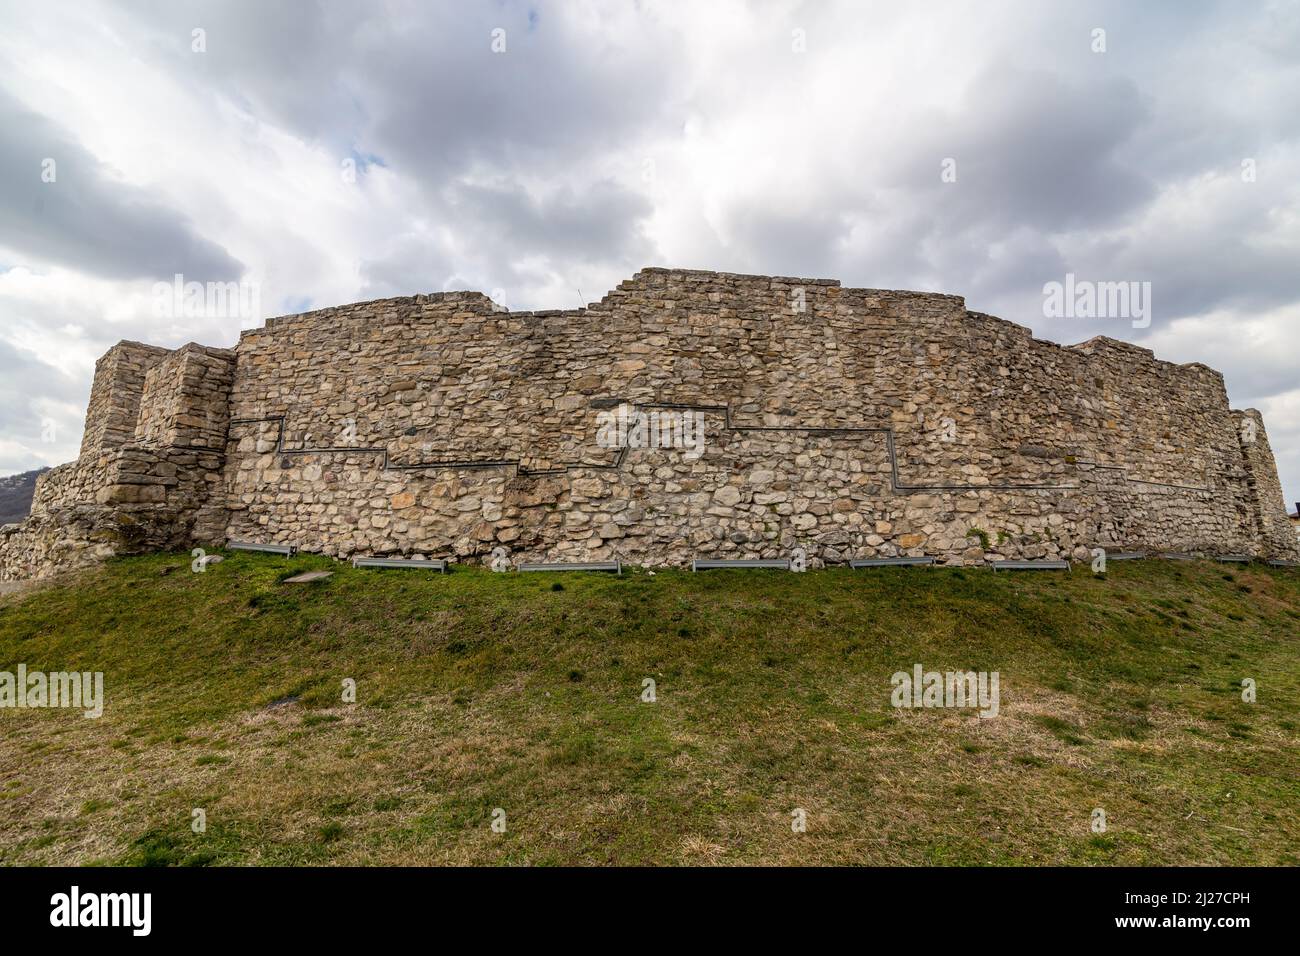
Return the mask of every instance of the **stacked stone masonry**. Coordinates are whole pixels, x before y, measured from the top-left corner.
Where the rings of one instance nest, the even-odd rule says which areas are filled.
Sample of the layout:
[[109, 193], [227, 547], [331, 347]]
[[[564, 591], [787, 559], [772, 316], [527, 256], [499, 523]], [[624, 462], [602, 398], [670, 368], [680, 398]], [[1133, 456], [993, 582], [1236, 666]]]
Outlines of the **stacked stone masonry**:
[[[967, 309], [959, 296], [842, 288], [835, 281], [647, 268], [586, 309], [509, 313], [479, 293], [447, 293], [381, 300], [272, 319], [228, 350], [191, 345], [172, 351], [124, 341], [98, 362], [80, 458], [41, 477], [31, 518], [0, 533], [0, 579], [36, 577], [117, 554], [251, 540], [337, 556], [386, 555], [482, 560], [503, 547], [514, 561], [620, 559], [632, 565], [686, 565], [693, 557], [772, 558], [804, 547], [813, 566], [872, 556], [933, 555], [947, 563], [978, 564], [1002, 558], [1084, 558], [1092, 547], [1300, 558], [1259, 412], [1230, 410], [1221, 374], [1203, 365], [1162, 363], [1148, 350], [1105, 337], [1066, 347], [1033, 338], [1027, 328]], [[602, 447], [599, 425], [621, 403], [644, 411], [697, 410], [705, 425], [702, 455], [687, 449]]]

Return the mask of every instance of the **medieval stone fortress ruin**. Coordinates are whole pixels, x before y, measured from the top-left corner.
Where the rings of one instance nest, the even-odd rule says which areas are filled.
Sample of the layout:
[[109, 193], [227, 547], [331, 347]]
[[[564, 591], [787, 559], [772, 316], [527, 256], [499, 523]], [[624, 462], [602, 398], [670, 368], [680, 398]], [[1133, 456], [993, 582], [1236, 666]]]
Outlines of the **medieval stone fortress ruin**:
[[1000, 559], [1085, 558], [1094, 547], [1292, 560], [1299, 556], [1260, 413], [1229, 409], [1222, 375], [1205, 365], [1161, 362], [1148, 350], [1101, 336], [1070, 347], [1038, 340], [1023, 326], [968, 310], [957, 295], [842, 288], [837, 281], [645, 268], [593, 305], [572, 311], [508, 312], [480, 293], [458, 292], [379, 300], [272, 319], [228, 350], [192, 344], [173, 350], [122, 341], [98, 361], [79, 459], [42, 475], [29, 519], [0, 533], [0, 580], [35, 578], [116, 555], [249, 541], [338, 556], [392, 556], [484, 561], [501, 548], [512, 561], [604, 561], [679, 567], [696, 558], [770, 558], [803, 548], [812, 567], [871, 557], [930, 556], [943, 563], [980, 565]]

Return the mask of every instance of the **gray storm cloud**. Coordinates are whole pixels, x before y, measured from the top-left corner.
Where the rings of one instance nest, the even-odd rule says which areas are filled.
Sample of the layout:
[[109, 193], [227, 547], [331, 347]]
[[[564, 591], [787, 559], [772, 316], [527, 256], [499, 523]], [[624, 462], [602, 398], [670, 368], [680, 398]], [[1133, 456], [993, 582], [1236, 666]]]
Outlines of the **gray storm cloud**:
[[75, 140], [75, 136], [52, 119], [29, 110], [0, 87], [0, 246], [30, 255], [39, 260], [68, 266], [97, 275], [119, 278], [167, 278], [178, 272], [213, 281], [239, 277], [242, 265], [217, 244], [199, 234], [183, 212], [157, 201], [145, 189], [123, 182]]

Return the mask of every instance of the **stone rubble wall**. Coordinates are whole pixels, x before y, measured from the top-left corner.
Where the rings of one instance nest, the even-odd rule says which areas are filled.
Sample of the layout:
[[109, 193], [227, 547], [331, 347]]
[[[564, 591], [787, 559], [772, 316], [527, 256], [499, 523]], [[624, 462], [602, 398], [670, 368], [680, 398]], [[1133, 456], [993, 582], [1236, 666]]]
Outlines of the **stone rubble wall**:
[[227, 350], [209, 349], [191, 343], [171, 353], [147, 371], [145, 376], [134, 440], [140, 443], [173, 447], [204, 448], [224, 452], [229, 422], [229, 393], [234, 371], [233, 354]]
[[55, 468], [38, 477], [31, 513], [25, 522], [0, 529], [0, 581], [38, 578], [92, 564], [113, 556], [189, 547], [196, 542], [221, 542], [228, 518], [220, 492], [234, 352], [191, 345], [171, 352], [129, 342], [117, 345], [97, 365], [86, 431], [79, 460]]
[[[148, 534], [110, 545], [115, 554], [154, 543], [173, 510], [172, 546], [236, 539], [283, 543], [330, 555], [379, 554], [483, 559], [501, 547], [515, 560], [599, 560], [617, 556], [634, 565], [681, 565], [696, 557], [774, 557], [803, 546], [814, 565], [855, 557], [929, 554], [954, 564], [1003, 558], [1082, 557], [1094, 546], [1296, 558], [1273, 459], [1258, 412], [1230, 410], [1221, 374], [1203, 365], [1163, 363], [1148, 350], [1102, 336], [1068, 348], [1033, 338], [1028, 328], [968, 310], [959, 296], [841, 288], [837, 282], [647, 268], [583, 310], [508, 313], [479, 293], [449, 293], [380, 300], [273, 319], [228, 351], [189, 346], [171, 353], [125, 342], [101, 361], [87, 422], [99, 445], [129, 449], [178, 468], [161, 501], [104, 501], [112, 516], [149, 506]], [[703, 416], [706, 442], [698, 458], [680, 449], [600, 447], [600, 423], [623, 402], [649, 412], [682, 405]], [[117, 483], [68, 492], [81, 506]], [[86, 481], [53, 473], [49, 488]], [[195, 457], [191, 466], [175, 462], [176, 449]]]
[[134, 439], [146, 376], [151, 368], [170, 353], [165, 348], [124, 341], [115, 346], [97, 361], [80, 452], [82, 457], [107, 448], [117, 447]]
[[[1244, 461], [1245, 485], [1242, 495], [1244, 509], [1256, 524], [1257, 536], [1264, 551], [1281, 555], [1300, 554], [1300, 540], [1296, 539], [1287, 512], [1274, 457], [1264, 428], [1262, 416], [1255, 408], [1232, 412], [1238, 435], [1242, 437], [1241, 448]], [[1255, 424], [1248, 430], [1245, 424], [1248, 419]]]

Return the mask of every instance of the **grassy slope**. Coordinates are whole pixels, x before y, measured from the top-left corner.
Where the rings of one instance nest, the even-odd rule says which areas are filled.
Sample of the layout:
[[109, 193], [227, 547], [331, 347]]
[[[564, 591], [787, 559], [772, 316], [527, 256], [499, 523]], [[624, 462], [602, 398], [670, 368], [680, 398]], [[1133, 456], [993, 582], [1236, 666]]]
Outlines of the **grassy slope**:
[[[575, 575], [361, 571], [320, 558], [239, 554], [199, 575], [182, 554], [118, 560], [67, 585], [0, 600], [0, 669], [104, 670], [108, 705], [100, 721], [67, 711], [0, 710], [0, 863], [462, 863], [1297, 864], [1300, 841], [1300, 574], [1287, 570], [1157, 562], [1112, 564], [1110, 576], [934, 569], [836, 570], [808, 573], [737, 572]], [[965, 711], [891, 709], [889, 675], [919, 662], [932, 669], [999, 670], [1002, 714], [984, 721]], [[333, 568], [323, 584], [281, 585], [289, 569]], [[358, 704], [339, 702], [342, 678], [358, 681]], [[1258, 702], [1240, 701], [1242, 677], [1258, 681]], [[207, 833], [190, 832], [191, 808], [206, 809]], [[807, 833], [791, 832], [792, 808], [808, 810]], [[644, 677], [657, 681], [657, 703], [639, 701]], [[507, 833], [490, 830], [493, 807], [507, 810]], [[1104, 836], [1088, 830], [1096, 807], [1109, 818]]]

